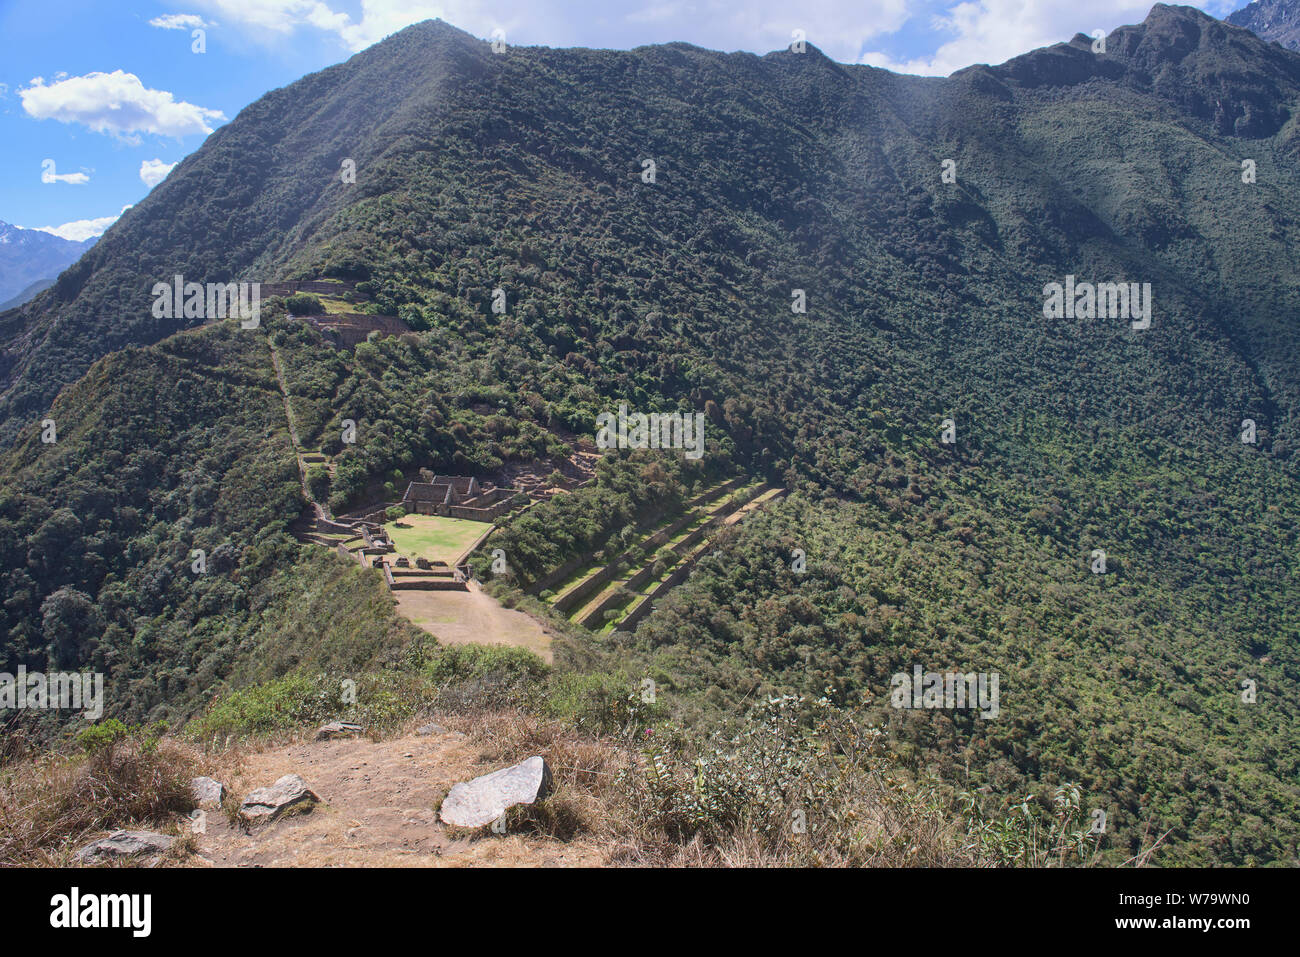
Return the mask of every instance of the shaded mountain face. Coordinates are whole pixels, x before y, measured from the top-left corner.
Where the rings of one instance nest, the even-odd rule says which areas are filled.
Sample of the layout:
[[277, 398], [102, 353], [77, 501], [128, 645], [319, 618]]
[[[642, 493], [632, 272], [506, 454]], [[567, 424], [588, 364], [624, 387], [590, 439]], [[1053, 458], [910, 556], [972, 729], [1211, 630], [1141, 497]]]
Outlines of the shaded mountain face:
[[[301, 503], [270, 347], [278, 350], [302, 443], [335, 458], [326, 493], [339, 510], [411, 469], [477, 474], [544, 456], [617, 405], [705, 412], [710, 463], [777, 478], [797, 492], [767, 520], [745, 525], [630, 637], [605, 650], [665, 678], [698, 713], [772, 691], [887, 701], [890, 676], [920, 665], [1001, 673], [1004, 721], [879, 713], [918, 765], [1010, 797], [1075, 779], [1113, 813], [1113, 851], [1122, 859], [1168, 828], [1176, 860], [1206, 863], [1294, 860], [1300, 795], [1290, 744], [1300, 732], [1300, 646], [1297, 642], [1300, 412], [1297, 137], [1300, 57], [1190, 8], [1161, 6], [1095, 51], [1085, 38], [935, 80], [834, 63], [815, 51], [724, 55], [676, 43], [624, 52], [514, 48], [501, 52], [438, 21], [416, 25], [334, 67], [267, 95], [215, 133], [36, 300], [0, 315], [0, 567], [6, 578], [0, 633], [9, 665], [94, 665], [113, 676], [110, 708], [130, 718], [177, 717], [278, 633], [336, 650], [337, 606], [315, 596], [347, 593], [343, 572], [304, 559], [286, 530]], [[152, 288], [178, 275], [196, 283], [334, 277], [353, 281], [378, 313], [400, 316], [417, 333], [338, 351], [271, 308], [260, 331], [154, 315]], [[1120, 283], [1147, 311], [1100, 316], [1081, 299], [1053, 313], [1050, 292]], [[546, 526], [552, 548], [518, 547], [559, 561], [596, 540], [577, 508]], [[219, 574], [196, 582], [186, 570], [193, 547], [220, 555]], [[1242, 710], [1241, 680], [1271, 689], [1267, 709]], [[807, 552], [809, 575], [794, 580], [785, 561], [794, 548]], [[608, 480], [634, 489], [654, 465]], [[41, 442], [44, 418], [61, 424], [57, 443]], [[358, 423], [355, 446], [339, 441], [344, 419]]]
[[95, 240], [71, 241], [38, 230], [22, 229], [0, 221], [0, 303], [9, 308], [7, 300], [16, 299], [11, 305], [18, 305], [39, 291], [38, 285], [44, 281], [52, 282], [55, 277], [93, 245]]
[[1226, 22], [1249, 30], [1265, 40], [1278, 43], [1291, 50], [1300, 50], [1300, 4], [1293, 0], [1256, 0], [1225, 18]]

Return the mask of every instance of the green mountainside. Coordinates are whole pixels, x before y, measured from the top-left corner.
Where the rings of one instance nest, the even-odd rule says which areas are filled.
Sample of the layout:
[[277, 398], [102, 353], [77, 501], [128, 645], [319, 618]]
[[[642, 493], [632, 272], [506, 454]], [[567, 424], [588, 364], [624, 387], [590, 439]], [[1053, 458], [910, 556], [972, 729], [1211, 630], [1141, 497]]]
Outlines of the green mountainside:
[[[264, 97], [212, 136], [46, 292], [0, 317], [0, 576], [0, 666], [95, 667], [110, 674], [110, 711], [131, 719], [188, 717], [215, 689], [307, 667], [368, 669], [412, 640], [376, 578], [288, 534], [303, 504], [269, 347], [279, 350], [305, 445], [337, 457], [328, 502], [338, 510], [358, 502], [368, 485], [420, 468], [476, 474], [553, 455], [623, 401], [636, 410], [705, 412], [710, 469], [764, 476], [794, 493], [722, 536], [692, 575], [630, 633], [576, 636], [570, 663], [611, 662], [654, 678], [683, 720], [717, 726], [755, 696], [791, 692], [871, 704], [915, 773], [1007, 798], [1074, 781], [1109, 818], [1108, 860], [1118, 864], [1164, 833], [1164, 863], [1296, 863], [1300, 791], [1291, 745], [1300, 731], [1297, 556], [1300, 366], [1296, 248], [1300, 248], [1300, 56], [1189, 8], [1156, 5], [1144, 23], [1114, 31], [1099, 54], [1087, 37], [936, 80], [835, 63], [815, 51], [725, 55], [676, 43], [624, 52], [491, 47], [438, 21], [416, 25], [338, 65]], [[259, 329], [153, 317], [151, 288], [177, 274], [198, 282], [341, 278], [417, 332], [337, 351], [273, 304]], [[535, 509], [495, 540], [533, 576], [607, 540], [626, 521], [681, 499], [695, 480], [678, 461], [642, 454], [607, 457], [596, 485]], [[1001, 674], [1001, 715], [890, 709], [890, 676], [915, 667]], [[1068, 280], [1151, 284], [1150, 328], [1119, 318], [1045, 318], [1044, 286]], [[193, 548], [207, 550], [209, 574], [189, 574]], [[359, 425], [355, 447], [338, 441], [345, 418]], [[40, 441], [44, 418], [58, 424], [58, 443]]]

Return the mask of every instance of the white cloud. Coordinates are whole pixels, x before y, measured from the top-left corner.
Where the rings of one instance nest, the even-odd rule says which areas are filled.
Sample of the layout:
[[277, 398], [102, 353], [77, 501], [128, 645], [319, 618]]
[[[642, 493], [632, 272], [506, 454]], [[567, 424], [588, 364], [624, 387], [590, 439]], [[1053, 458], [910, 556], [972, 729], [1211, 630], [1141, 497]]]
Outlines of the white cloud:
[[263, 31], [285, 34], [289, 33], [301, 26], [310, 26], [331, 32], [340, 33], [352, 20], [347, 14], [335, 12], [325, 3], [320, 0], [199, 0], [201, 5], [216, 11], [227, 20]]
[[448, 3], [421, 0], [405, 3], [400, 0], [362, 0], [362, 18], [354, 23], [350, 18], [336, 31], [351, 51], [358, 51], [414, 23], [439, 16], [462, 29], [481, 31], [481, 36], [487, 36], [494, 28], [502, 28], [506, 33], [508, 43], [510, 35], [518, 24], [518, 20], [501, 21], [497, 18], [485, 17], [480, 10], [480, 4], [472, 2]]
[[616, 11], [607, 0], [361, 0], [359, 19], [337, 11], [325, 0], [193, 0], [228, 22], [250, 28], [251, 36], [286, 35], [304, 26], [334, 34], [348, 50], [358, 51], [414, 23], [436, 17], [485, 39], [497, 28], [504, 29], [508, 43], [629, 47], [678, 39], [707, 47], [726, 50], [745, 49], [764, 52], [788, 47], [793, 29], [803, 29], [809, 41], [831, 56], [844, 61], [854, 61], [871, 38], [895, 31], [905, 23], [915, 0], [875, 0], [869, 3], [847, 4], [840, 0], [806, 0], [795, 6], [784, 0], [749, 0], [743, 5], [731, 0], [643, 0], [629, 4], [628, 12]]
[[149, 21], [149, 25], [157, 28], [171, 30], [189, 30], [208, 27], [212, 25], [204, 21], [200, 16], [193, 14], [169, 14], [157, 17]]
[[64, 174], [58, 174], [53, 160], [48, 159], [42, 162], [41, 182], [47, 184], [64, 183], [78, 185], [89, 182], [90, 176], [83, 172]]
[[1219, 19], [1224, 19], [1231, 13], [1245, 5], [1241, 0], [1207, 0], [1200, 6], [1205, 12]]
[[52, 227], [20, 227], [31, 228], [48, 233], [70, 241], [82, 241], [103, 234], [131, 205], [123, 206], [119, 214], [95, 219], [79, 220]]
[[899, 61], [880, 51], [870, 51], [859, 57], [859, 62], [900, 72], [927, 75], [946, 75], [977, 63], [998, 64], [1034, 49], [1070, 40], [1077, 32], [1089, 35], [1097, 28], [1110, 32], [1118, 26], [1143, 22], [1151, 8], [1151, 0], [1092, 0], [1085, 12], [1077, 0], [969, 0], [949, 7], [932, 18], [931, 26], [937, 32], [956, 36], [939, 46], [933, 55]]
[[223, 113], [175, 99], [171, 92], [145, 88], [138, 76], [118, 70], [111, 73], [95, 72], [46, 85], [41, 77], [34, 78], [29, 86], [18, 91], [25, 111], [36, 119], [54, 119], [67, 123], [81, 123], [96, 132], [111, 134], [133, 142], [139, 141], [135, 134], [141, 132], [177, 137], [197, 133], [208, 134], [212, 132], [211, 123], [226, 120]]
[[167, 164], [158, 159], [143, 161], [139, 171], [140, 179], [151, 189], [164, 179], [178, 163]]

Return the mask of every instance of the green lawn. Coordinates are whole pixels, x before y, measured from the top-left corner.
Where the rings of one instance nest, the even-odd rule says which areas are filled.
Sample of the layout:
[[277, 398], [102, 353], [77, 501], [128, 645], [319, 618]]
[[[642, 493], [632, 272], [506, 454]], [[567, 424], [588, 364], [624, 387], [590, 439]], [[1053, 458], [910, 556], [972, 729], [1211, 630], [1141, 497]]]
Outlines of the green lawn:
[[352, 303], [340, 298], [318, 295], [325, 312], [328, 315], [344, 313], [352, 313], [361, 311], [359, 305]]
[[397, 521], [385, 524], [384, 528], [391, 538], [398, 553], [414, 561], [417, 557], [423, 557], [431, 561], [441, 561], [450, 565], [481, 535], [491, 527], [486, 523], [436, 516], [409, 515]]

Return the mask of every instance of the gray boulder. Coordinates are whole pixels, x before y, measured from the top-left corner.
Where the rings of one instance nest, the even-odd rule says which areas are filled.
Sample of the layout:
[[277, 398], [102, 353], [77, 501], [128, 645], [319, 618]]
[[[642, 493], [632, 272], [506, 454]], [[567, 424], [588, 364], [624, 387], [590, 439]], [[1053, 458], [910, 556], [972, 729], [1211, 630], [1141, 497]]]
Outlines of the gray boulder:
[[270, 822], [291, 810], [304, 811], [312, 809], [320, 800], [319, 796], [312, 792], [303, 779], [294, 773], [280, 778], [271, 787], [256, 789], [245, 798], [239, 812], [243, 819], [250, 822]]
[[544, 798], [550, 791], [552, 784], [551, 770], [542, 756], [533, 756], [516, 765], [454, 785], [440, 807], [440, 818], [446, 824], [469, 828], [481, 827], [497, 819], [509, 808], [521, 804], [529, 805]]
[[202, 776], [192, 779], [191, 786], [192, 795], [196, 806], [202, 807], [206, 806], [219, 807], [225, 796], [225, 788], [223, 784], [210, 777]]
[[75, 855], [75, 859], [80, 862], [92, 861], [101, 858], [120, 858], [137, 856], [145, 854], [160, 854], [168, 850], [174, 842], [175, 838], [154, 832], [140, 831], [118, 831], [105, 838], [96, 841], [80, 849]]

